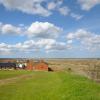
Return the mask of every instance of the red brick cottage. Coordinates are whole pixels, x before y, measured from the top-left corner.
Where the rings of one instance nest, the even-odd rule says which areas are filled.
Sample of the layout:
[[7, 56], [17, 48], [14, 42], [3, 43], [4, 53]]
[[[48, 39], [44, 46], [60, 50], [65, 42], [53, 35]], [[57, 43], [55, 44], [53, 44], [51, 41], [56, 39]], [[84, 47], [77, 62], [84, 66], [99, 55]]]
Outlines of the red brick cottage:
[[29, 70], [33, 70], [44, 71], [48, 71], [48, 64], [42, 60], [38, 61], [28, 60], [27, 63], [27, 68], [25, 69]]

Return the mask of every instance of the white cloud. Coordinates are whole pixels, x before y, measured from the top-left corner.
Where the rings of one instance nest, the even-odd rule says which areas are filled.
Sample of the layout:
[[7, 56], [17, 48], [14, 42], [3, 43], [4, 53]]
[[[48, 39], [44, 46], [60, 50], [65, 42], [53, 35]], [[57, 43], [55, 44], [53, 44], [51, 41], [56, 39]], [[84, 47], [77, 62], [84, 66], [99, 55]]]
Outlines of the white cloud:
[[9, 34], [13, 35], [11, 34], [16, 35], [24, 35], [24, 31], [25, 31], [24, 27], [19, 26], [15, 26], [11, 24], [6, 24], [0, 23], [0, 34], [7, 35], [5, 34]]
[[75, 38], [74, 34], [72, 33], [68, 33], [67, 38], [69, 40], [71, 40]]
[[55, 0], [57, 1], [53, 1], [49, 2], [47, 6], [48, 10], [57, 11], [62, 15], [66, 16], [69, 15], [77, 20], [80, 20], [83, 16], [84, 15], [77, 14], [72, 12], [70, 8], [66, 5], [65, 7], [63, 4], [64, 0]]
[[71, 39], [69, 40], [74, 39], [80, 39], [89, 38], [93, 36], [93, 34], [90, 34], [92, 33], [83, 29], [79, 29], [75, 32], [69, 33], [68, 32], [67, 39]]
[[37, 44], [39, 47], [44, 47], [44, 48], [46, 52], [53, 51], [63, 51], [71, 48], [71, 46], [66, 44], [65, 42], [60, 42], [53, 39], [42, 39], [38, 41]]
[[0, 0], [0, 3], [5, 7], [10, 10], [18, 10], [28, 14], [36, 14], [44, 16], [48, 16], [52, 13], [50, 11], [45, 8], [40, 4], [45, 1], [47, 0], [19, 0], [21, 1], [17, 0]]
[[14, 26], [10, 24], [5, 24], [7, 25], [2, 25], [2, 30], [1, 30], [3, 34], [10, 34], [8, 33], [12, 34], [10, 33], [16, 34], [20, 34], [21, 32], [21, 28]]
[[28, 40], [22, 43], [18, 42], [20, 43], [12, 44], [0, 43], [0, 54], [15, 54], [20, 52], [25, 53], [30, 52], [28, 53], [33, 52], [39, 50], [44, 50], [45, 52], [52, 51], [61, 51], [66, 50], [71, 48], [71, 46], [66, 44], [67, 43], [57, 41], [53, 39], [41, 39], [39, 40], [35, 40], [37, 41], [32, 40]]
[[9, 55], [7, 54], [13, 54], [21, 52], [24, 53], [32, 51], [36, 51], [38, 49], [38, 45], [34, 42], [36, 41], [31, 40], [27, 40], [29, 41], [26, 41], [22, 43], [18, 42], [20, 43], [12, 44], [0, 43], [0, 54], [4, 55], [3, 54]]
[[63, 3], [63, 0], [55, 0], [57, 1], [52, 1], [48, 3], [47, 8], [50, 10], [58, 10]]
[[63, 0], [58, 0], [56, 1], [49, 2], [47, 8], [50, 10], [58, 11], [61, 15], [67, 16], [68, 15], [70, 11], [69, 7], [61, 5], [63, 4]]
[[70, 45], [66, 45], [68, 44], [64, 42], [60, 42], [53, 39], [42, 39], [38, 41], [37, 44], [39, 47], [44, 47], [44, 48], [47, 52], [52, 51], [63, 51], [71, 48], [71, 46]]
[[70, 44], [74, 42], [72, 40], [68, 40], [67, 43]]
[[[12, 10], [18, 10], [24, 13], [31, 14], [35, 14], [40, 15], [46, 17], [46, 16], [50, 16], [52, 13], [51, 9], [52, 10], [55, 10], [60, 12], [61, 14], [66, 15], [67, 15], [69, 11], [68, 7], [62, 6], [63, 2], [63, 0], [54, 0], [56, 1], [51, 0], [50, 2], [46, 0], [19, 0], [21, 1], [17, 0], [0, 0], [0, 4], [2, 4], [6, 9], [14, 11]], [[43, 6], [42, 3], [45, 2], [46, 4], [46, 6]]]
[[59, 35], [61, 31], [62, 33], [62, 29], [59, 27], [58, 27], [51, 23], [47, 22], [34, 22], [29, 26], [24, 26], [26, 25], [22, 26], [17, 25], [19, 26], [15, 26], [11, 24], [6, 24], [0, 23], [0, 33], [4, 35], [7, 34], [23, 35], [25, 35], [29, 37], [44, 38], [57, 38]]
[[84, 15], [81, 15], [74, 13], [69, 14], [72, 15], [70, 16], [76, 19], [76, 20], [80, 20], [83, 16]]
[[38, 40], [36, 43], [36, 45], [40, 48], [44, 49], [46, 52], [49, 51], [61, 51], [66, 50], [71, 48], [72, 47], [66, 44], [67, 43], [57, 41], [54, 39], [40, 39], [42, 40]]
[[35, 50], [39, 49], [39, 47], [35, 41], [31, 40], [28, 40], [22, 43], [18, 43], [12, 46], [13, 48], [14, 49], [18, 51], [26, 52], [33, 51], [37, 51]]
[[11, 45], [8, 45], [4, 43], [0, 43], [0, 54], [3, 55], [7, 55], [11, 54]]
[[72, 40], [77, 41], [78, 39], [78, 44], [79, 42], [82, 48], [82, 45], [84, 49], [87, 49], [91, 51], [94, 50], [100, 50], [100, 35], [98, 35], [94, 33], [87, 31], [83, 29], [79, 29], [75, 32], [69, 33], [67, 35], [67, 40], [70, 41], [74, 41]]
[[88, 10], [87, 11], [94, 7], [95, 5], [100, 4], [100, 0], [78, 0], [78, 3], [82, 6], [80, 7], [84, 10]]
[[76, 31], [75, 36], [77, 39], [82, 39], [83, 37], [83, 39], [92, 37], [94, 35], [92, 33], [83, 29], [80, 29]]
[[67, 45], [66, 44], [61, 42], [59, 43], [54, 42], [56, 43], [49, 45], [48, 45], [44, 48], [46, 48], [46, 50], [50, 51], [48, 50], [53, 51], [58, 50], [56, 51], [62, 50], [66, 50], [67, 49]]
[[0, 32], [1, 34], [2, 26], [2, 22], [0, 22]]
[[64, 7], [60, 7], [58, 10], [61, 14], [65, 16], [69, 14], [70, 10], [67, 6], [62, 6]]
[[38, 41], [37, 44], [39, 47], [45, 47], [45, 46], [54, 44], [56, 41], [57, 40], [51, 39], [42, 39]]
[[57, 6], [58, 5], [54, 2], [50, 2], [49, 4], [48, 2], [48, 9], [50, 10], [54, 10]]
[[[69, 15], [71, 11], [71, 10], [67, 5], [65, 6], [63, 5], [64, 1], [65, 0], [49, 0], [51, 1], [47, 0], [0, 0], [0, 4], [2, 5], [8, 10], [14, 11], [17, 10], [27, 14], [31, 14], [38, 15], [45, 17], [49, 16], [54, 13], [52, 12], [55, 11], [56, 11], [65, 16]], [[76, 16], [76, 14], [72, 14], [71, 16], [76, 19], [79, 20], [77, 19], [81, 19], [82, 16], [77, 14]], [[45, 6], [42, 4], [45, 3]], [[82, 0], [78, 1], [80, 2]]]
[[34, 35], [34, 37], [45, 38], [54, 38], [58, 37], [59, 33], [63, 30], [62, 29], [58, 27], [51, 23], [47, 22], [35, 22], [33, 23], [32, 23], [28, 29], [28, 35], [29, 37], [33, 37]]

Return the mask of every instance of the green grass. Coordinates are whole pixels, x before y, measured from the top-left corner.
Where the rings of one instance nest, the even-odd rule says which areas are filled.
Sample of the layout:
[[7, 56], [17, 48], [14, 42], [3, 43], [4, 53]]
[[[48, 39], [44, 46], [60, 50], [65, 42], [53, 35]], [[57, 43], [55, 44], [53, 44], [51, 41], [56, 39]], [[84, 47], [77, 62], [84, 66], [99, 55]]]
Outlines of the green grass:
[[0, 70], [0, 79], [4, 79], [11, 78], [25, 74], [29, 74], [30, 72], [31, 71], [21, 70], [10, 70], [12, 71], [4, 70]]
[[[24, 79], [21, 79], [15, 82], [16, 83], [11, 83], [3, 85], [0, 86], [0, 100], [100, 100], [100, 84], [94, 83], [96, 82], [91, 81], [84, 77], [70, 73], [62, 72], [33, 72], [33, 73], [32, 77]], [[30, 73], [32, 73], [31, 71]]]

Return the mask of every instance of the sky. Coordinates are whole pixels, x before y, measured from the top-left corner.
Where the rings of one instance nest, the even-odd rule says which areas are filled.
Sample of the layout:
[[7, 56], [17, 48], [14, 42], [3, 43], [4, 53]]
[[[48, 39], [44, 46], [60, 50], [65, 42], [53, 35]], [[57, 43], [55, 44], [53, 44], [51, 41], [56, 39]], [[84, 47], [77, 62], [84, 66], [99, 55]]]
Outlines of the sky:
[[100, 58], [100, 0], [0, 0], [0, 58]]

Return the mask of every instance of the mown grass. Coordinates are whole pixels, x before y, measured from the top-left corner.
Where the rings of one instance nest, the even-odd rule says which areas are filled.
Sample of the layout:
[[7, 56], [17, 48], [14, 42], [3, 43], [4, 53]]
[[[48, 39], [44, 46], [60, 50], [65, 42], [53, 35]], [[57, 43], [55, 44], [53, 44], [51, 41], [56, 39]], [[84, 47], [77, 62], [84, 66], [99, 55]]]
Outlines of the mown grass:
[[0, 100], [100, 100], [100, 84], [98, 84], [84, 77], [70, 73], [64, 72], [33, 72], [33, 76], [29, 78], [19, 80], [15, 83], [6, 84], [2, 86], [0, 86]]
[[11, 78], [25, 74], [27, 74], [32, 73], [30, 71], [22, 70], [10, 70], [12, 71], [4, 70], [0, 70], [0, 79], [4, 79]]

